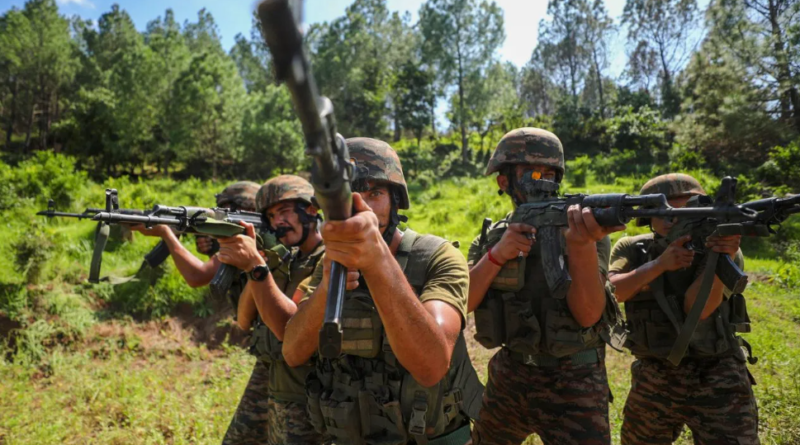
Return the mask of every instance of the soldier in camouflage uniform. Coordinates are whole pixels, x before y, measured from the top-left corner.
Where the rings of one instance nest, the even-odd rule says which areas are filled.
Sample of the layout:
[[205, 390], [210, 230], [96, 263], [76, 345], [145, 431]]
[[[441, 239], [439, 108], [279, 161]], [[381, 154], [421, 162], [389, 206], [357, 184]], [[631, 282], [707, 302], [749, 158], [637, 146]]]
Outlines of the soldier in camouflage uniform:
[[252, 374], [223, 442], [224, 444], [315, 445], [326, 441], [313, 429], [307, 412], [304, 382], [313, 365], [304, 362], [295, 368], [288, 366], [281, 353], [285, 324], [296, 311], [295, 291], [301, 281], [311, 275], [324, 251], [321, 237], [317, 227], [319, 221], [318, 210], [313, 201], [313, 188], [306, 180], [294, 175], [282, 175], [268, 181], [259, 189], [256, 199], [257, 211], [263, 213], [282, 245], [269, 250], [264, 259], [257, 249], [252, 225], [246, 225], [247, 235], [220, 239], [219, 259], [224, 263], [230, 264], [248, 273], [248, 282], [239, 301], [237, 321], [242, 329], [249, 330], [253, 324], [252, 351], [257, 358]]
[[[480, 414], [473, 431], [473, 443], [478, 444], [520, 444], [531, 434], [538, 434], [545, 444], [582, 444], [593, 445], [610, 443], [608, 408], [610, 394], [605, 367], [605, 341], [609, 341], [609, 330], [618, 310], [606, 278], [610, 243], [607, 234], [625, 227], [604, 228], [599, 226], [589, 209], [573, 206], [568, 209], [569, 227], [563, 234], [566, 256], [565, 262], [573, 281], [564, 299], [552, 296], [546, 283], [539, 245], [536, 241], [536, 228], [526, 224], [499, 222], [484, 236], [476, 238], [469, 251], [468, 262], [470, 268], [469, 310], [475, 311], [476, 339], [487, 348], [502, 347], [490, 361], [487, 385]], [[565, 170], [563, 147], [555, 134], [536, 128], [519, 128], [503, 136], [487, 166], [486, 175], [498, 172], [497, 183], [502, 193], [510, 195], [515, 207], [528, 201], [521, 191], [521, 179], [527, 176], [539, 181], [561, 182]]]
[[[177, 236], [167, 225], [156, 225], [151, 228], [145, 228], [143, 224], [131, 226], [131, 229], [149, 236], [157, 236], [161, 238], [168, 248], [177, 268], [189, 286], [196, 287], [208, 285], [214, 277], [221, 264], [213, 251], [215, 243], [207, 239], [197, 241], [197, 249], [202, 253], [206, 253], [211, 257], [206, 261], [202, 261], [185, 248]], [[242, 181], [233, 184], [225, 188], [222, 193], [217, 195], [217, 206], [222, 207], [227, 207], [235, 205], [237, 210], [255, 211], [255, 195], [259, 188], [257, 183], [246, 181]]]
[[[652, 233], [619, 239], [612, 252], [609, 274], [618, 300], [625, 303], [629, 333], [626, 345], [637, 358], [632, 367], [632, 385], [624, 410], [622, 444], [669, 444], [677, 439], [685, 424], [691, 429], [695, 444], [758, 444], [756, 403], [751, 386], [752, 379], [746, 366], [745, 342], [734, 333], [750, 331], [742, 295], [732, 295], [716, 277], [699, 325], [679, 366], [675, 367], [666, 359], [677, 339], [679, 331], [698, 294], [703, 272], [703, 259], [683, 246], [692, 236], [685, 236], [667, 245], [665, 238], [673, 224], [669, 219], [638, 220], [639, 225], [650, 225]], [[706, 194], [696, 179], [684, 174], [669, 174], [652, 179], [644, 185], [639, 194], [664, 193], [673, 207], [692, 205], [694, 197]], [[720, 237], [707, 237], [706, 244], [711, 250], [731, 256], [741, 269], [744, 265], [739, 246], [740, 236]]]
[[311, 419], [318, 431], [330, 434], [336, 444], [368, 444], [399, 445], [412, 443], [434, 445], [467, 443], [470, 439], [469, 417], [477, 412], [482, 388], [470, 363], [462, 331], [466, 314], [468, 271], [463, 257], [453, 245], [438, 237], [397, 230], [400, 219], [397, 210], [409, 208], [409, 198], [399, 159], [393, 149], [384, 142], [367, 138], [347, 139], [350, 156], [356, 165], [356, 181], [353, 185], [354, 216], [342, 221], [327, 221], [322, 231], [326, 246], [326, 257], [309, 282], [302, 285], [304, 300], [286, 328], [284, 354], [288, 363], [296, 365], [304, 363], [315, 353], [324, 316], [329, 279], [330, 261], [337, 261], [349, 269], [341, 323], [343, 330], [342, 355], [336, 359], [319, 359], [316, 369], [306, 383]]

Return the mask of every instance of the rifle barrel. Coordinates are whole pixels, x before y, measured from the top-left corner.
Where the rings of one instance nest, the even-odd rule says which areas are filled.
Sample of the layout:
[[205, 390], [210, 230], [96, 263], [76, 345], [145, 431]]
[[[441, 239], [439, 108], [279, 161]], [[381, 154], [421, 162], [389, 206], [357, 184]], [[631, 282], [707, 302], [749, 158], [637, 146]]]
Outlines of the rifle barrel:
[[625, 216], [633, 218], [668, 218], [672, 217], [685, 218], [722, 217], [739, 217], [748, 220], [755, 220], [757, 217], [757, 212], [752, 209], [736, 206], [727, 206], [723, 207], [707, 207], [675, 208], [669, 207], [665, 208], [647, 209], [625, 209]]

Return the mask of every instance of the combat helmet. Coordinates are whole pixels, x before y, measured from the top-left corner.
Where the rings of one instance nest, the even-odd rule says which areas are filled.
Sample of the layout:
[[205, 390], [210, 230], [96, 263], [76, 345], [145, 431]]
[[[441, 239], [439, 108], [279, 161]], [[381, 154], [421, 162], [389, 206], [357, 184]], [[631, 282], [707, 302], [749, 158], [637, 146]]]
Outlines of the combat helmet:
[[548, 166], [557, 169], [556, 182], [560, 182], [563, 177], [565, 169], [564, 150], [561, 142], [555, 134], [543, 129], [530, 127], [525, 127], [512, 130], [504, 135], [500, 140], [488, 162], [485, 175], [501, 171], [506, 166], [520, 164], [539, 164]]
[[260, 213], [265, 211], [270, 207], [281, 202], [293, 200], [298, 200], [306, 203], [312, 206], [313, 202], [314, 189], [311, 184], [301, 177], [294, 175], [281, 175], [267, 181], [261, 186], [256, 195], [256, 211]]
[[355, 165], [355, 176], [354, 191], [366, 189], [366, 181], [371, 180], [389, 185], [392, 197], [392, 206], [389, 225], [384, 234], [384, 239], [389, 243], [399, 223], [408, 219], [398, 214], [397, 209], [408, 209], [410, 205], [407, 185], [404, 176], [400, 159], [394, 149], [387, 143], [376, 139], [361, 137], [346, 139], [347, 146], [351, 160]]
[[[282, 202], [291, 201], [295, 203], [295, 210], [303, 229], [301, 240], [288, 247], [294, 247], [302, 245], [306, 240], [311, 230], [311, 224], [321, 219], [320, 214], [311, 215], [306, 211], [309, 206], [315, 205], [313, 187], [309, 182], [299, 176], [291, 175], [280, 175], [265, 182], [258, 191], [256, 198], [256, 212], [263, 213], [274, 205]], [[273, 227], [268, 223], [268, 228], [274, 232], [277, 238], [285, 237], [285, 231]]]
[[[679, 198], [688, 196], [705, 195], [706, 193], [702, 186], [696, 179], [689, 175], [680, 173], [672, 173], [655, 177], [645, 183], [640, 191], [640, 195], [651, 194], [664, 194], [667, 199]], [[637, 218], [637, 226], [645, 226], [650, 224], [650, 218]]]
[[355, 164], [357, 182], [371, 180], [391, 184], [397, 190], [399, 201], [397, 206], [401, 209], [408, 209], [410, 205], [407, 186], [402, 169], [401, 162], [395, 150], [387, 143], [379, 140], [361, 137], [346, 139], [347, 145], [351, 159]]
[[260, 186], [257, 183], [249, 181], [240, 181], [226, 187], [222, 192], [215, 195], [218, 207], [239, 209], [243, 210], [252, 211], [256, 209], [255, 199]]

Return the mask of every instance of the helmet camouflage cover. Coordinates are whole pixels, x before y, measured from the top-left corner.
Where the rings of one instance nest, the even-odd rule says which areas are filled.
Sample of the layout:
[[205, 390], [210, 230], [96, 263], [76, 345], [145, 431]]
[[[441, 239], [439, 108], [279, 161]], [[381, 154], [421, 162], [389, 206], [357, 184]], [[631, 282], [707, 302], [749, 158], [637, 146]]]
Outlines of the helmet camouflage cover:
[[[651, 194], [664, 194], [667, 199], [678, 198], [688, 196], [705, 195], [706, 193], [702, 186], [696, 179], [689, 175], [680, 173], [672, 173], [658, 176], [646, 182], [640, 191], [640, 195]], [[637, 225], [642, 226], [650, 224], [649, 218], [637, 218]]]
[[373, 180], [397, 186], [400, 193], [400, 201], [398, 205], [399, 209], [409, 209], [409, 199], [407, 187], [399, 157], [393, 148], [385, 142], [370, 138], [358, 137], [345, 140], [347, 145], [351, 159], [355, 164], [356, 174], [356, 180]]
[[540, 164], [555, 168], [558, 172], [558, 181], [563, 175], [565, 170], [564, 151], [561, 142], [555, 134], [540, 128], [526, 127], [513, 130], [505, 134], [499, 142], [488, 163], [485, 174], [489, 175], [502, 169], [504, 165], [525, 164]]
[[309, 204], [313, 204], [314, 189], [309, 182], [301, 177], [294, 175], [280, 175], [265, 182], [258, 191], [256, 198], [256, 211], [261, 212], [278, 203], [291, 200], [299, 200]]
[[249, 181], [240, 181], [228, 186], [220, 193], [216, 195], [217, 206], [225, 208], [230, 207], [232, 203], [238, 208], [244, 210], [251, 211], [255, 210], [255, 198], [260, 186], [257, 183]]

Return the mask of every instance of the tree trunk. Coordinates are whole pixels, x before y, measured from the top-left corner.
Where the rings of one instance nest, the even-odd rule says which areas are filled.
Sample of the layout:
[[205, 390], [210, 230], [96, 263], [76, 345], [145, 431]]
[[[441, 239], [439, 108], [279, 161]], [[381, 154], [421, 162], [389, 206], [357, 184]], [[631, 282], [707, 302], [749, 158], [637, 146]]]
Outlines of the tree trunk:
[[25, 149], [27, 152], [30, 148], [30, 142], [31, 138], [32, 128], [34, 124], [35, 114], [35, 103], [31, 105], [31, 111], [30, 118], [27, 123], [27, 126], [25, 142]]
[[394, 135], [393, 140], [394, 142], [398, 142], [401, 138], [401, 132], [402, 130], [399, 117], [399, 114], [395, 106], [394, 114], [393, 112], [394, 122]]
[[18, 80], [15, 76], [13, 83], [11, 102], [11, 112], [6, 131], [6, 149], [9, 149], [12, 141], [12, 137], [14, 126], [16, 119], [17, 104], [18, 84]]
[[604, 95], [604, 90], [602, 81], [602, 77], [599, 66], [599, 63], [597, 59], [597, 54], [596, 49], [593, 52], [593, 60], [595, 68], [597, 79], [597, 85], [599, 97], [599, 107], [601, 119], [605, 119], [604, 108], [605, 108]]
[[798, 131], [800, 131], [800, 110], [798, 107], [800, 101], [796, 97], [796, 90], [793, 98], [792, 90], [794, 90], [792, 83], [792, 78], [787, 55], [786, 55], [783, 32], [780, 26], [778, 14], [778, 7], [773, 0], [769, 0], [769, 20], [774, 41], [775, 60], [776, 60], [778, 72], [777, 78], [779, 87], [779, 100], [781, 111], [781, 119], [788, 122], [792, 116], [792, 108], [794, 108], [795, 125]]
[[438, 138], [437, 133], [436, 125], [435, 104], [435, 97], [430, 100], [431, 120], [430, 124], [431, 126], [431, 130], [432, 134], [435, 139]]

